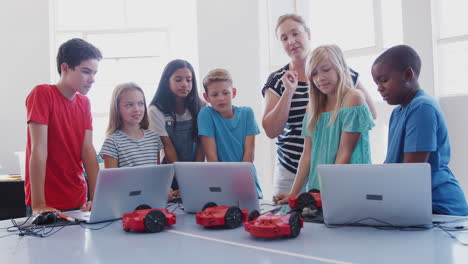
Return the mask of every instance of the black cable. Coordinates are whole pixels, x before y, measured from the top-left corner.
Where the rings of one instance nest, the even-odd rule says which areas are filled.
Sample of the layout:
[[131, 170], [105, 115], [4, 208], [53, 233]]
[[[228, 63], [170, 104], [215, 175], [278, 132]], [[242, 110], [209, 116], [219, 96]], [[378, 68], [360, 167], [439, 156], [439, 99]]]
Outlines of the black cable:
[[178, 209], [182, 210], [183, 212], [185, 210], [184, 207], [183, 203], [179, 203], [181, 204], [178, 204]]
[[[274, 207], [260, 213], [260, 215], [262, 215], [270, 212], [274, 214], [281, 210], [285, 204], [267, 203], [261, 203], [260, 206], [264, 206], [265, 205]], [[286, 213], [288, 213], [292, 212], [290, 211]], [[260, 211], [262, 211], [261, 209]]]
[[468, 230], [464, 226], [462, 229], [454, 230], [447, 230], [446, 227], [443, 226], [439, 224], [435, 224], [434, 227], [440, 228], [442, 230], [446, 233], [454, 240], [463, 246], [468, 246], [468, 243], [463, 242], [460, 240], [455, 236], [451, 233], [449, 232], [452, 231], [457, 232], [461, 231], [465, 231]]
[[36, 225], [34, 224], [29, 226], [23, 227], [29, 220], [29, 217], [23, 224], [19, 224], [13, 219], [11, 220], [13, 225], [9, 227], [3, 228], [10, 232], [14, 232], [13, 234], [3, 235], [5, 236], [0, 236], [0, 238], [6, 237], [11, 235], [28, 236], [40, 237], [43, 238], [51, 236], [63, 229], [66, 226], [74, 225], [78, 225], [84, 229], [93, 230], [99, 230], [109, 226], [117, 220], [110, 221], [103, 226], [97, 228], [93, 228], [83, 225], [86, 223], [82, 221], [72, 222], [57, 222], [52, 225], [44, 226]]
[[449, 221], [433, 221], [433, 224], [447, 224], [459, 222], [468, 222], [468, 218], [460, 218], [462, 219], [457, 219]]
[[[375, 218], [369, 217], [367, 217], [350, 223], [340, 224], [335, 224], [329, 225], [331, 224], [324, 223], [326, 227], [331, 228], [337, 228], [349, 226], [363, 226], [372, 227], [376, 229], [385, 230], [390, 230], [411, 231], [420, 231], [425, 230], [432, 229], [434, 225], [428, 225], [430, 226], [425, 225], [407, 226], [396, 226], [390, 223]], [[363, 224], [362, 222], [367, 220], [372, 220], [377, 222], [383, 224], [382, 226], [378, 226]]]
[[97, 228], [92, 228], [84, 225], [82, 225], [87, 223], [84, 222], [79, 222], [79, 225], [83, 228], [89, 230], [100, 230], [111, 225], [112, 224], [118, 220], [112, 220], [106, 223], [106, 224], [102, 226]]
[[[15, 219], [11, 219], [13, 226], [3, 227], [5, 228], [0, 228], [0, 229], [5, 230], [8, 232], [18, 232], [21, 234], [22, 232], [20, 228], [28, 222], [31, 217], [30, 215], [22, 224], [17, 224], [17, 223]], [[15, 235], [19, 235], [18, 233], [14, 233], [12, 234], [11, 234], [0, 236], [0, 238], [4, 238], [5, 237]]]
[[63, 229], [66, 226], [64, 225], [62, 226], [53, 232], [53, 230], [58, 226], [54, 225], [53, 225], [51, 229], [47, 231], [45, 230], [48, 228], [44, 227], [42, 230], [42, 234], [40, 234], [39, 232], [35, 234], [40, 237], [43, 238], [51, 236], [56, 233]]
[[[172, 212], [173, 212], [178, 208], [179, 204], [180, 203], [167, 203], [165, 209]], [[172, 207], [172, 211], [171, 210]]]
[[450, 227], [440, 226], [443, 227], [445, 230], [450, 231], [459, 232], [464, 231], [468, 231], [468, 227], [464, 226], [460, 226]]
[[13, 225], [2, 229], [7, 229], [7, 232], [11, 232], [14, 234], [5, 235], [0, 237], [0, 238], [12, 235], [27, 236], [31, 236], [44, 238], [52, 235], [63, 229], [65, 226], [74, 225], [78, 224], [78, 222], [71, 222], [58, 220], [52, 225], [35, 225], [37, 224], [25, 225], [29, 223], [29, 219], [32, 217], [28, 217], [23, 223], [19, 224], [17, 222], [15, 219], [11, 219], [12, 224]]
[[165, 207], [164, 209], [166, 209], [166, 210], [171, 207], [177, 204], [177, 203], [168, 202]]
[[434, 221], [434, 226], [442, 230], [446, 233], [454, 240], [460, 244], [464, 246], [468, 246], [468, 243], [463, 242], [456, 237], [450, 232], [459, 232], [466, 231], [468, 230], [468, 226], [463, 225], [453, 226], [449, 225], [452, 224], [462, 222], [468, 222], [468, 218], [460, 218], [462, 219], [457, 219], [449, 221]]
[[[177, 209], [184, 210], [183, 207], [182, 200], [179, 198], [175, 198], [169, 201], [168, 201], [165, 207], [165, 209], [171, 212], [172, 213], [174, 213]], [[170, 208], [173, 207], [172, 209]]]
[[23, 223], [19, 224], [18, 225], [15, 219], [11, 219], [11, 221], [13, 225], [13, 226], [8, 227], [4, 228], [7, 229], [8, 232], [12, 232], [9, 230], [14, 227], [17, 228], [19, 228], [25, 225], [30, 220], [31, 216], [28, 216], [28, 217]]
[[175, 204], [177, 205], [172, 209], [173, 210], [169, 212], [173, 213], [178, 209], [179, 209], [181, 204], [179, 203]]
[[[47, 226], [43, 226], [33, 225], [25, 227], [21, 227], [21, 225], [17, 225], [16, 221], [12, 220], [14, 226], [12, 226], [18, 230], [12, 230], [8, 232], [14, 232], [18, 231], [20, 233], [15, 233], [21, 236], [32, 236], [44, 238], [52, 235], [63, 229], [64, 227], [69, 225], [73, 225], [73, 223], [67, 224], [55, 223], [52, 225]], [[58, 227], [60, 227], [56, 230], [54, 229]]]

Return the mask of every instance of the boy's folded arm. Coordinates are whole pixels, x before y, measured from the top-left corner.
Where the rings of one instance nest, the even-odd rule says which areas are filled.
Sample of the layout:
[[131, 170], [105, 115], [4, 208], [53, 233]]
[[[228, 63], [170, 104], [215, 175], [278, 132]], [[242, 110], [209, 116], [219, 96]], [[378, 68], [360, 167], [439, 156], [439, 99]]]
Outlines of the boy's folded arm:
[[403, 162], [406, 163], [425, 163], [427, 162], [429, 158], [430, 152], [405, 152]]
[[49, 126], [30, 121], [28, 127], [30, 131], [31, 139], [31, 151], [29, 173], [30, 178], [31, 198], [31, 206], [34, 211], [41, 210], [47, 207], [45, 197], [44, 188], [46, 168], [46, 162], [48, 153], [47, 148], [47, 139], [48, 127]]
[[217, 155], [216, 142], [214, 137], [202, 136], [200, 136], [201, 141], [203, 146], [203, 149], [206, 155], [206, 160], [209, 162], [215, 162], [219, 161]]
[[87, 176], [89, 187], [90, 200], [93, 200], [96, 181], [99, 169], [96, 152], [93, 145], [92, 140], [92, 130], [86, 130], [84, 139], [81, 151], [81, 159]]
[[255, 141], [255, 135], [250, 135], [245, 137], [244, 148], [243, 158], [242, 161], [245, 162], [253, 162], [254, 160]]

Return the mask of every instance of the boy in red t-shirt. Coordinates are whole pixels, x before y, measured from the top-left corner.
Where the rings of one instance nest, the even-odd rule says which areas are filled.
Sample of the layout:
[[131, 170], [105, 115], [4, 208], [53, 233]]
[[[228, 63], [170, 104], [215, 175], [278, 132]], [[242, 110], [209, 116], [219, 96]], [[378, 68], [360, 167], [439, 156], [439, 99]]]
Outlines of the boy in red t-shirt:
[[99, 62], [102, 57], [101, 52], [91, 44], [81, 39], [75, 38], [64, 43], [60, 46], [57, 57], [57, 67], [61, 78], [56, 85], [38, 85], [31, 91], [26, 100], [28, 129], [27, 138], [25, 190], [25, 200], [28, 215], [80, 208], [90, 211], [91, 203], [87, 201], [87, 186], [83, 173], [83, 166], [88, 177], [90, 201], [93, 199], [97, 175], [99, 169], [95, 150], [92, 144], [92, 120], [89, 99], [85, 96], [92, 86]]

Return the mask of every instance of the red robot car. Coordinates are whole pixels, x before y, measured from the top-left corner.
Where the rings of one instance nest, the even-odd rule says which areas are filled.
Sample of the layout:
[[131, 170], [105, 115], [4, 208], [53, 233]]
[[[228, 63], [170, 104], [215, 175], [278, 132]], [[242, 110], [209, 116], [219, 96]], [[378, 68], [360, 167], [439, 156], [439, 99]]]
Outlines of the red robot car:
[[122, 219], [123, 229], [128, 232], [130, 230], [138, 232], [149, 232], [154, 233], [163, 231], [164, 226], [170, 226], [176, 224], [176, 215], [164, 209], [144, 209], [142, 210], [136, 210], [131, 213], [127, 213], [123, 215]]
[[297, 210], [301, 212], [305, 209], [306, 212], [307, 210], [309, 215], [317, 215], [319, 211], [322, 207], [322, 204], [321, 195], [319, 191], [315, 189], [313, 189], [308, 192], [297, 195], [289, 199], [289, 207], [292, 209]]
[[204, 206], [202, 210], [196, 214], [196, 223], [203, 226], [208, 227], [222, 227], [230, 229], [239, 227], [242, 223], [246, 221], [247, 219], [248, 210], [242, 210], [236, 206], [217, 206], [217, 203], [209, 202]]
[[299, 235], [304, 221], [298, 212], [293, 212], [281, 215], [276, 215], [270, 212], [263, 215], [260, 215], [258, 211], [252, 211], [249, 215], [249, 221], [244, 224], [244, 229], [248, 232], [253, 236], [266, 238], [287, 237], [295, 238]]

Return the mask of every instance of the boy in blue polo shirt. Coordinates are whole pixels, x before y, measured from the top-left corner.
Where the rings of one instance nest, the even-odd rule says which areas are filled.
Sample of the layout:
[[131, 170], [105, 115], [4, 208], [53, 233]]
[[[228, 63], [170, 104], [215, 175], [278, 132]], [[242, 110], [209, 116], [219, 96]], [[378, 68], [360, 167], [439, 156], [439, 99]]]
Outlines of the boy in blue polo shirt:
[[448, 166], [450, 159], [450, 146], [447, 128], [441, 109], [432, 97], [421, 90], [418, 81], [421, 65], [421, 60], [415, 50], [405, 45], [400, 45], [388, 49], [375, 60], [372, 67], [372, 75], [384, 100], [391, 105], [397, 105], [390, 118], [387, 155], [384, 163], [397, 163], [426, 162], [431, 165], [432, 189], [432, 207], [434, 213], [450, 215], [468, 215], [468, 206], [463, 192]]
[[[201, 140], [206, 156], [208, 162], [249, 162], [253, 163], [254, 158], [255, 136], [260, 133], [251, 107], [238, 107], [232, 105], [232, 100], [236, 95], [236, 88], [232, 87], [232, 79], [229, 73], [223, 69], [216, 69], [209, 72], [203, 81], [205, 92], [203, 95], [205, 99], [212, 106], [207, 106], [201, 109], [198, 116], [198, 129]], [[258, 197], [262, 198], [262, 193], [256, 173], [255, 167], [253, 165], [255, 183]]]

